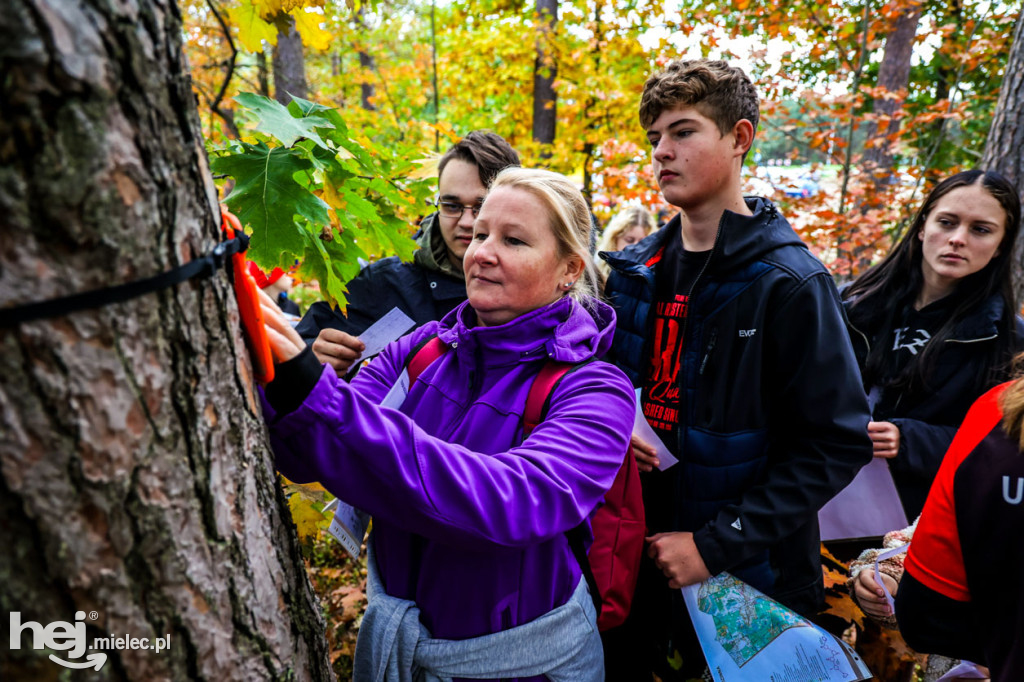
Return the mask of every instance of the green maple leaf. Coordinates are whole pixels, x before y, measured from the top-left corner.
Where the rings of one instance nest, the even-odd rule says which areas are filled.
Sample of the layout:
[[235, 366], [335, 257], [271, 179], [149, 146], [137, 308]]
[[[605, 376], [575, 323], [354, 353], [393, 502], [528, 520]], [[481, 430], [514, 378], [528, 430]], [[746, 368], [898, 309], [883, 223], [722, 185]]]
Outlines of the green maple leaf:
[[[303, 226], [307, 222], [317, 226], [329, 225], [328, 205], [297, 180], [295, 176], [311, 168], [312, 164], [298, 149], [270, 148], [261, 142], [255, 145], [240, 143], [241, 152], [213, 159], [210, 166], [215, 172], [229, 175], [236, 179], [235, 187], [225, 201], [229, 208], [252, 233], [248, 257], [262, 267], [275, 267], [305, 253], [310, 236]], [[301, 216], [301, 222], [296, 221], [295, 215]]]
[[251, 93], [242, 93], [233, 98], [242, 106], [256, 114], [258, 120], [257, 131], [274, 137], [286, 147], [291, 147], [298, 140], [304, 138], [311, 140], [319, 146], [328, 149], [327, 145], [314, 129], [318, 127], [329, 129], [335, 126], [324, 117], [309, 115], [296, 117], [285, 107], [275, 100]]

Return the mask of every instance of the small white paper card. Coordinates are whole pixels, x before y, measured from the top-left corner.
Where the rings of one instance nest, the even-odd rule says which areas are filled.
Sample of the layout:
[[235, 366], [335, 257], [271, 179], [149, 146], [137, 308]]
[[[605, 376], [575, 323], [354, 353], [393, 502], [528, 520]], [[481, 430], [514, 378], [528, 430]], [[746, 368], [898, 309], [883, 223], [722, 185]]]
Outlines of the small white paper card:
[[886, 460], [876, 457], [861, 469], [851, 483], [827, 503], [818, 513], [822, 541], [852, 539], [881, 536], [890, 531], [906, 528], [908, 522]]
[[649, 444], [655, 447], [659, 463], [658, 470], [665, 471], [679, 461], [667, 448], [648, 422], [642, 412], [641, 397], [642, 389], [636, 389], [636, 409], [633, 433]]
[[409, 377], [407, 369], [403, 369], [395, 383], [389, 391], [381, 401], [379, 406], [390, 408], [398, 409], [403, 403], [409, 391]]
[[340, 542], [345, 549], [356, 561], [359, 557], [362, 543], [368, 527], [370, 518], [367, 514], [335, 498], [328, 504], [323, 511], [334, 510], [333, 519], [327, 531]]
[[362, 359], [374, 356], [390, 343], [396, 340], [415, 326], [415, 322], [396, 306], [362, 333], [359, 338], [365, 345], [365, 349], [361, 356], [355, 360], [353, 364], [359, 363]]

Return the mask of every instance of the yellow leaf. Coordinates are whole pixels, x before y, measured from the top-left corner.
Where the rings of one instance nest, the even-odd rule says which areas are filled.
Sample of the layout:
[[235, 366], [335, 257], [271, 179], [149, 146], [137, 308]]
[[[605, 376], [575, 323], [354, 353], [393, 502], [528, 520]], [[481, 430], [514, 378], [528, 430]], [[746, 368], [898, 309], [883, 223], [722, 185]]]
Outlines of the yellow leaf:
[[255, 5], [247, 0], [243, 0], [239, 5], [228, 10], [232, 21], [238, 28], [238, 36], [243, 45], [248, 51], [256, 53], [263, 52], [263, 46], [261, 41], [265, 40], [272, 45], [276, 45], [277, 35], [277, 28], [262, 19]]
[[333, 37], [331, 33], [321, 28], [324, 18], [322, 13], [308, 10], [310, 8], [297, 8], [289, 13], [294, 17], [296, 24], [296, 29], [302, 37], [303, 44], [319, 51], [326, 51], [330, 46]]
[[288, 499], [289, 508], [297, 530], [298, 537], [302, 540], [310, 536], [317, 536], [319, 532], [319, 523], [327, 520], [325, 516], [315, 508], [313, 501], [299, 494], [293, 494]]

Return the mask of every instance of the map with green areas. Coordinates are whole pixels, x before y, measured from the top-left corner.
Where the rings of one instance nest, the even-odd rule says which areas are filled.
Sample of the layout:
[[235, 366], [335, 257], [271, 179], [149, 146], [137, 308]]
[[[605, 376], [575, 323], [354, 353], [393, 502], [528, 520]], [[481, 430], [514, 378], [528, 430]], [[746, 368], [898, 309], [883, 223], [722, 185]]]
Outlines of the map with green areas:
[[712, 617], [716, 627], [716, 639], [739, 667], [743, 666], [786, 630], [799, 627], [808, 627], [807, 622], [792, 612], [782, 607], [731, 575], [724, 573], [709, 580], [699, 586], [697, 605], [700, 611]]

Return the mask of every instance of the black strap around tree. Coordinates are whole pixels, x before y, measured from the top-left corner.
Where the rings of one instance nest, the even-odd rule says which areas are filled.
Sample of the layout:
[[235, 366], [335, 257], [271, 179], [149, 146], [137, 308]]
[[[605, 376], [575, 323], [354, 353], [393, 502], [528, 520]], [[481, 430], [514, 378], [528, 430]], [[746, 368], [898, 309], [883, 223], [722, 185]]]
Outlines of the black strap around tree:
[[96, 289], [49, 300], [0, 309], [0, 327], [10, 327], [21, 323], [39, 319], [56, 317], [87, 309], [123, 302], [165, 288], [170, 287], [190, 279], [209, 277], [219, 270], [232, 255], [244, 252], [249, 244], [249, 236], [238, 232], [234, 238], [217, 244], [210, 253], [173, 269], [151, 277], [105, 288]]

